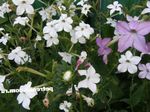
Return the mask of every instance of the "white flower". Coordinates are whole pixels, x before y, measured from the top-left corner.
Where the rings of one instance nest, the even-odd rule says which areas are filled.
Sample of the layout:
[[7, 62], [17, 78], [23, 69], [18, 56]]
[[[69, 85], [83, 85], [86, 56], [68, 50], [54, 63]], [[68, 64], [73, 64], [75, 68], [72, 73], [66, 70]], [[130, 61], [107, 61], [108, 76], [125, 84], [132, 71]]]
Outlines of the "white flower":
[[[68, 96], [72, 95], [73, 91], [73, 88], [72, 87], [70, 88], [66, 91], [67, 96]], [[79, 95], [79, 90], [77, 86], [78, 85], [74, 85], [74, 90], [75, 88], [76, 95]]]
[[150, 1], [147, 1], [147, 5], [146, 3], [147, 7], [147, 8], [144, 9], [141, 14], [143, 14], [150, 13]]
[[46, 19], [51, 20], [52, 18], [52, 16], [56, 15], [56, 11], [54, 7], [53, 6], [49, 6], [49, 7], [45, 9], [43, 7], [41, 11], [39, 11], [39, 13], [42, 17], [42, 21], [45, 21]]
[[75, 44], [78, 42], [82, 44], [85, 44], [86, 43], [86, 39], [84, 37], [76, 38], [75, 34], [75, 30], [72, 30], [70, 33], [71, 37], [71, 41], [74, 45]]
[[64, 102], [60, 104], [59, 108], [60, 110], [64, 110], [64, 112], [69, 112], [70, 109], [72, 105], [70, 102], [64, 101]]
[[58, 36], [57, 31], [55, 27], [55, 26], [57, 22], [58, 21], [54, 20], [52, 21], [47, 23], [45, 27], [43, 28], [43, 32], [44, 34], [48, 34], [52, 37], [53, 37], [57, 38]]
[[28, 14], [34, 14], [34, 8], [32, 7], [32, 3], [33, 4], [35, 0], [12, 0], [13, 2], [17, 7], [16, 11], [17, 15], [21, 15], [25, 12]]
[[31, 101], [30, 100], [37, 95], [37, 93], [36, 89], [31, 87], [32, 83], [33, 82], [28, 82], [27, 84], [20, 86], [19, 91], [20, 89], [20, 94], [17, 96], [18, 104], [21, 104], [22, 102], [22, 106], [26, 109], [30, 110], [30, 107], [29, 106]]
[[28, 23], [29, 22], [29, 18], [27, 17], [20, 17], [20, 16], [16, 18], [14, 22], [14, 25], [19, 24], [25, 26], [27, 22]]
[[68, 70], [69, 71], [67, 71], [64, 73], [63, 78], [65, 81], [69, 81], [70, 80], [72, 76], [72, 72]]
[[78, 83], [78, 88], [89, 88], [93, 93], [94, 95], [97, 91], [97, 89], [96, 84], [100, 82], [100, 75], [97, 73], [96, 73], [95, 69], [91, 66], [87, 69], [89, 70], [78, 70], [78, 73], [82, 76], [86, 76], [86, 78]]
[[86, 2], [89, 0], [81, 0], [76, 4], [79, 5], [83, 6], [85, 3]]
[[54, 45], [58, 45], [59, 43], [59, 41], [57, 37], [53, 37], [49, 34], [45, 34], [43, 38], [47, 41], [46, 43], [46, 47], [51, 47], [54, 43]]
[[1, 7], [0, 5], [0, 17], [4, 18], [4, 14], [7, 13], [11, 12], [11, 8], [10, 10], [9, 5], [8, 3], [3, 3]]
[[111, 15], [116, 11], [118, 11], [121, 15], [122, 13], [122, 8], [121, 10], [122, 6], [121, 3], [120, 5], [118, 1], [114, 1], [113, 4], [108, 5], [107, 8], [110, 9], [110, 15]]
[[124, 72], [128, 71], [129, 73], [133, 74], [137, 72], [137, 66], [135, 65], [139, 64], [140, 60], [141, 62], [141, 57], [136, 56], [132, 56], [134, 55], [130, 52], [132, 51], [128, 51], [124, 54], [126, 55], [121, 55], [121, 59], [120, 57], [119, 62], [120, 64], [118, 66], [118, 71], [120, 72]]
[[94, 99], [86, 96], [84, 95], [82, 95], [83, 99], [84, 100], [85, 100], [88, 105], [88, 106], [93, 107], [94, 105]]
[[16, 63], [20, 65], [21, 64], [23, 64], [27, 62], [31, 62], [31, 59], [29, 55], [20, 48], [22, 47], [16, 47], [15, 49], [11, 51], [12, 52], [8, 54], [8, 59], [10, 60], [14, 60], [15, 62]]
[[66, 52], [58, 52], [58, 54], [62, 57], [62, 61], [63, 60], [67, 63], [71, 64], [71, 61], [72, 55]]
[[0, 75], [0, 90], [2, 93], [5, 89], [3, 85], [3, 83], [5, 80], [6, 76], [4, 76]]
[[71, 32], [70, 33], [71, 37], [72, 35], [71, 39], [72, 43], [77, 43], [78, 41], [82, 44], [84, 44], [86, 42], [85, 38], [88, 39], [90, 38], [90, 34], [91, 36], [94, 32], [93, 28], [91, 28], [89, 24], [85, 24], [83, 21], [78, 25], [80, 26], [76, 26], [74, 30]]
[[140, 63], [138, 67], [141, 72], [138, 74], [138, 77], [144, 79], [145, 78], [149, 80], [150, 80], [150, 63], [145, 64], [147, 65], [141, 64]]
[[41, 41], [42, 39], [43, 38], [39, 35], [38, 34], [35, 40], [37, 41]]
[[58, 18], [60, 19], [56, 21], [58, 21], [56, 25], [55, 26], [56, 30], [59, 32], [63, 30], [66, 32], [70, 32], [72, 29], [72, 25], [70, 25], [74, 22], [73, 21], [71, 17], [67, 17], [67, 14], [62, 14], [60, 18]]
[[0, 38], [0, 43], [3, 43], [1, 44], [6, 45], [9, 39], [11, 38], [8, 33], [6, 34]]
[[116, 25], [116, 20], [111, 18], [107, 18], [107, 20], [106, 24], [110, 24], [110, 26], [115, 27]]
[[83, 5], [81, 13], [86, 15], [87, 17], [87, 13], [90, 12], [91, 5], [84, 4], [86, 5]]

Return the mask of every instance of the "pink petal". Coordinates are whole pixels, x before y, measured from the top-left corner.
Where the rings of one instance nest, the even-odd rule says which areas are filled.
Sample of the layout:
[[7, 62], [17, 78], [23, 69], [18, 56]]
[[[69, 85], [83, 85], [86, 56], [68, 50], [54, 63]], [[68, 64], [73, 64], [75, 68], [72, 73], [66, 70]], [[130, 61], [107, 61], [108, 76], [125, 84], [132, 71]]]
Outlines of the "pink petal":
[[119, 21], [116, 25], [116, 29], [119, 34], [128, 34], [130, 30], [129, 26], [127, 22], [120, 21], [120, 23]]
[[132, 47], [133, 41], [133, 37], [132, 39], [129, 35], [127, 36], [126, 34], [125, 36], [121, 36], [120, 40], [119, 38], [118, 46], [118, 50], [119, 52], [123, 52], [124, 51], [130, 47]]
[[134, 43], [133, 44], [134, 48], [135, 48], [139, 51], [143, 53], [147, 53], [148, 51], [147, 45], [144, 37], [142, 36], [138, 36], [138, 37], [134, 39]]
[[141, 22], [138, 26], [137, 28], [138, 34], [143, 35], [148, 35], [146, 34], [150, 33], [150, 22]]

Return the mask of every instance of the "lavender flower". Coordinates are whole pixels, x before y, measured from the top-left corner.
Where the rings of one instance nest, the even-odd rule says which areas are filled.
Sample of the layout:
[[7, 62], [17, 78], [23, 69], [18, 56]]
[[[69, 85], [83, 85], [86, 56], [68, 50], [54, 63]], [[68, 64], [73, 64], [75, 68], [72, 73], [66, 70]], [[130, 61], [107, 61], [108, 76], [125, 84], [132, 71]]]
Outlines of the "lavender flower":
[[96, 42], [99, 47], [98, 52], [99, 56], [103, 56], [103, 61], [106, 65], [108, 62], [107, 56], [111, 53], [111, 50], [112, 52], [111, 48], [108, 47], [108, 45], [111, 40], [110, 38], [106, 38], [102, 39], [101, 38], [97, 38], [96, 41]]
[[141, 64], [140, 63], [138, 67], [141, 72], [139, 73], [138, 77], [144, 79], [145, 78], [149, 80], [150, 80], [150, 63], [145, 64], [147, 65]]
[[130, 47], [132, 47], [143, 53], [147, 53], [148, 51], [148, 50], [145, 38], [144, 36], [148, 34], [149, 32], [150, 34], [150, 22], [145, 22], [131, 21], [128, 23], [123, 21], [119, 21], [121, 22], [118, 22], [116, 26], [116, 30], [119, 35], [118, 50], [119, 52], [123, 52], [124, 51]]

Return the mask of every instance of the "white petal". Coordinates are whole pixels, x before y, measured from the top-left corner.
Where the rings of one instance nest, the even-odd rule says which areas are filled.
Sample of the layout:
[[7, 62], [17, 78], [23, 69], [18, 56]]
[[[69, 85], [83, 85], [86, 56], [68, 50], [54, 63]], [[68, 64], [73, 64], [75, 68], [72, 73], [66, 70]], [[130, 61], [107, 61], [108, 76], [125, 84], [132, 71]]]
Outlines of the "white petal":
[[27, 5], [26, 8], [26, 13], [30, 14], [34, 14], [34, 9], [31, 5]]
[[20, 6], [18, 6], [16, 11], [17, 15], [22, 15], [25, 11], [24, 7]]
[[145, 8], [142, 12], [141, 14], [143, 14], [150, 13], [150, 8]]
[[128, 65], [127, 63], [122, 63], [124, 64], [119, 64], [118, 66], [118, 70], [119, 72], [123, 72], [123, 73], [127, 71]]
[[78, 72], [81, 76], [86, 75], [87, 75], [87, 74], [86, 70], [78, 70]]
[[26, 109], [30, 110], [30, 106], [29, 108], [30, 103], [30, 99], [28, 98], [24, 99], [24, 100], [22, 104], [22, 106]]
[[140, 60], [141, 62], [141, 57], [135, 56], [131, 58], [130, 61], [131, 63], [136, 65], [139, 64]]
[[17, 96], [18, 104], [22, 103], [25, 97], [25, 94], [23, 93], [21, 93]]
[[87, 88], [88, 86], [87, 87], [88, 83], [88, 82], [85, 78], [85, 80], [79, 82], [78, 84], [78, 88]]
[[128, 64], [128, 72], [132, 74], [136, 73], [137, 71], [137, 66], [132, 64]]
[[88, 83], [88, 88], [94, 93], [98, 92], [97, 91], [97, 88], [95, 83], [89, 82]]

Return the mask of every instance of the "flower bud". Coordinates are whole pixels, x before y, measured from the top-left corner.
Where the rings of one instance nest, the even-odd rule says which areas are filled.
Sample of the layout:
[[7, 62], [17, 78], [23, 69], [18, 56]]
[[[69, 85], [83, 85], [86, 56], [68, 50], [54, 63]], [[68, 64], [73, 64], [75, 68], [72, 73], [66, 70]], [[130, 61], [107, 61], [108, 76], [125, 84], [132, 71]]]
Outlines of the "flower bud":
[[66, 71], [63, 76], [63, 78], [65, 81], [69, 81], [72, 77], [72, 72], [70, 71]]

